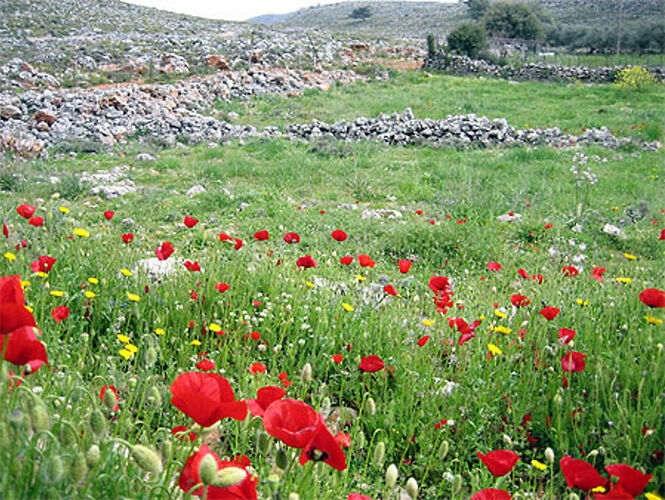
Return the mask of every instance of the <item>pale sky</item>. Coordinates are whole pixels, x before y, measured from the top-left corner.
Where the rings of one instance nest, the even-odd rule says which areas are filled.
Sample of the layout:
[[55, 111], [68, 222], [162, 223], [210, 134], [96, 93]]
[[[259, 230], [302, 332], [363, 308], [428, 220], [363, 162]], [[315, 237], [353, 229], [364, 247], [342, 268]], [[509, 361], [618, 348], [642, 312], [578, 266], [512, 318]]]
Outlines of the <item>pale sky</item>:
[[[263, 14], [278, 14], [291, 12], [304, 7], [338, 2], [327, 0], [239, 0], [232, 1], [223, 0], [123, 0], [129, 3], [137, 4], [175, 12], [217, 19], [242, 21]], [[407, 1], [428, 1], [426, 0], [403, 0]], [[442, 1], [433, 3], [447, 3]], [[458, 0], [447, 0], [454, 2]]]

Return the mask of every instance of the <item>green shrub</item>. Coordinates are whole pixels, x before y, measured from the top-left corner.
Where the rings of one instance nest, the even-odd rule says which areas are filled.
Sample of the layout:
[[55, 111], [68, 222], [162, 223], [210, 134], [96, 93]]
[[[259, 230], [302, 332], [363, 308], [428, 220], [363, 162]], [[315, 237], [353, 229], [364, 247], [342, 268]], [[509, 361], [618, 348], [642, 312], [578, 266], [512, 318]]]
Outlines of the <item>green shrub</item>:
[[461, 23], [450, 32], [447, 39], [449, 50], [456, 53], [474, 58], [487, 46], [487, 36], [484, 28], [480, 25], [476, 23]]
[[652, 85], [656, 84], [657, 80], [649, 70], [641, 66], [638, 66], [629, 68], [619, 71], [615, 77], [615, 84], [620, 88], [636, 90]]

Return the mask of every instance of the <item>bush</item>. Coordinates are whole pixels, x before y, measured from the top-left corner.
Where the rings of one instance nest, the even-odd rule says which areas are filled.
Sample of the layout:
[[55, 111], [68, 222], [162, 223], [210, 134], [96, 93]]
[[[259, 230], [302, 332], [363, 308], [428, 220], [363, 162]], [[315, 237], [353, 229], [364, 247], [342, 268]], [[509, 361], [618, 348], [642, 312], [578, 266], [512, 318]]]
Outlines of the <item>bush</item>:
[[636, 67], [624, 69], [617, 73], [615, 77], [615, 84], [621, 88], [637, 90], [657, 83], [657, 79], [645, 68], [641, 66], [636, 66]]
[[487, 46], [487, 36], [485, 30], [480, 24], [474, 23], [462, 23], [453, 29], [449, 34], [447, 40], [449, 50], [456, 53], [474, 58]]
[[521, 3], [496, 3], [491, 6], [486, 13], [483, 19], [484, 25], [488, 33], [494, 36], [527, 40], [539, 40], [543, 39], [543, 32], [541, 23], [529, 6]]

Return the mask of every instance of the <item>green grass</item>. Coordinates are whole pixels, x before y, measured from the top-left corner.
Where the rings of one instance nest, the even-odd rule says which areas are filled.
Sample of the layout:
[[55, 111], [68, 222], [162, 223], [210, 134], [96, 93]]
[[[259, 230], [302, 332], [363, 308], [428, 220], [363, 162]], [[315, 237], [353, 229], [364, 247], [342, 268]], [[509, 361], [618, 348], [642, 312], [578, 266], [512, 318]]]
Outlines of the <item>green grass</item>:
[[239, 114], [238, 123], [261, 126], [276, 125], [282, 127], [289, 123], [298, 123], [315, 119], [329, 122], [343, 119], [350, 120], [362, 116], [374, 117], [381, 113], [400, 112], [411, 106], [416, 117], [440, 119], [452, 114], [474, 113], [492, 118], [506, 117], [511, 125], [519, 128], [557, 126], [573, 133], [580, 133], [582, 128], [607, 126], [618, 135], [629, 135], [652, 141], [662, 138], [665, 127], [665, 86], [661, 85], [642, 91], [621, 90], [612, 85], [593, 85], [529, 82], [516, 83], [503, 80], [477, 78], [473, 79], [420, 72], [399, 72], [389, 81], [378, 83], [361, 83], [347, 87], [334, 87], [330, 91], [310, 90], [298, 98], [266, 97], [250, 101], [234, 101], [230, 103], [218, 103], [217, 109], [224, 112], [233, 111]]
[[[185, 498], [176, 483], [185, 462], [204, 440], [219, 457], [248, 456], [259, 479], [259, 498], [339, 499], [357, 491], [376, 499], [389, 497], [383, 474], [391, 462], [399, 468], [399, 487], [411, 476], [419, 482], [421, 499], [466, 499], [482, 488], [495, 487], [548, 499], [567, 497], [569, 491], [557, 463], [565, 454], [587, 460], [605, 475], [603, 465], [624, 462], [654, 476], [645, 491], [658, 492], [665, 488], [665, 469], [652, 453], [662, 448], [665, 365], [663, 324], [648, 324], [645, 315], [663, 319], [662, 310], [650, 310], [636, 298], [647, 287], [663, 288], [665, 243], [657, 238], [665, 224], [663, 195], [665, 152], [584, 149], [598, 184], [577, 186], [570, 171], [574, 151], [543, 148], [460, 151], [324, 142], [313, 145], [270, 139], [215, 147], [180, 148], [158, 152], [156, 162], [133, 162], [136, 144], [114, 153], [7, 164], [0, 213], [9, 226], [10, 238], [0, 237], [0, 276], [19, 274], [27, 281], [26, 298], [42, 331], [51, 365], [27, 376], [20, 388], [0, 390], [0, 490], [6, 498]], [[523, 84], [403, 74], [394, 83], [348, 87], [291, 100], [262, 99], [244, 111], [241, 121], [274, 123], [273, 110], [290, 106], [294, 112], [330, 119], [388, 112], [411, 105], [419, 116], [444, 116], [446, 87], [453, 97], [468, 94], [479, 113], [547, 123], [583, 102], [581, 90], [635, 107], [635, 113], [652, 113], [643, 103], [657, 100], [660, 90], [637, 97], [614, 88]], [[254, 398], [259, 387], [280, 384], [279, 373], [288, 372], [288, 394], [329, 416], [328, 427], [351, 434], [351, 447], [345, 451], [348, 468], [341, 473], [322, 463], [276, 467], [282, 448], [293, 461], [300, 453], [266, 436], [260, 419], [225, 420], [191, 445], [172, 438], [171, 427], [194, 423], [170, 403], [169, 387], [178, 374], [194, 369], [205, 352], [241, 399]], [[142, 190], [112, 201], [91, 197], [71, 180], [79, 172], [105, 170], [129, 163], [129, 176]], [[155, 282], [136, 267], [165, 240], [174, 243], [178, 275]], [[522, 457], [510, 475], [494, 479], [475, 454], [510, 448]], [[454, 279], [454, 307], [444, 315], [436, 312], [427, 280], [437, 274]], [[117, 439], [158, 449], [165, 470], [146, 474]], [[447, 325], [450, 316], [482, 321], [472, 340], [459, 347], [457, 333]], [[587, 354], [585, 371], [563, 374], [560, 359], [569, 349]], [[32, 203], [46, 222], [43, 228], [30, 227], [14, 210], [22, 203]], [[394, 370], [363, 374], [357, 368], [362, 356], [379, 355]], [[42, 254], [59, 259], [45, 278], [32, 273], [29, 264]], [[339, 257], [366, 253], [377, 262], [374, 268], [340, 265]], [[114, 412], [98, 398], [103, 385], [118, 387], [120, 409]], [[403, 215], [394, 219], [363, 218], [364, 210], [395, 209]], [[576, 329], [574, 345], [563, 348], [556, 339], [560, 327]], [[635, 223], [625, 221], [625, 210], [646, 202], [646, 214]], [[560, 270], [584, 254], [580, 276], [567, 278]], [[94, 444], [100, 447], [100, 460], [81, 469], [81, 458]], [[319, 263], [317, 268], [298, 270], [295, 260], [308, 253]], [[538, 313], [544, 305], [561, 307], [561, 314], [549, 323]], [[106, 430], [95, 434], [89, 422], [94, 411], [101, 410]], [[240, 251], [217, 239], [220, 231], [245, 241]], [[621, 225], [626, 238], [614, 238], [600, 231], [606, 223]], [[521, 292], [532, 303], [513, 312], [510, 296]], [[72, 314], [57, 324], [49, 311], [66, 304]], [[124, 345], [122, 334], [139, 350], [127, 360], [118, 353]], [[518, 278], [517, 269], [544, 275], [543, 284]], [[603, 284], [588, 277], [595, 266], [607, 267]], [[203, 272], [189, 273], [181, 264], [186, 259], [199, 261]], [[496, 217], [512, 211], [523, 215], [520, 222], [499, 222]], [[397, 259], [411, 259], [414, 264], [409, 274], [399, 274]], [[292, 230], [301, 234], [300, 244], [287, 245], [281, 237]], [[193, 185], [204, 184], [206, 192], [190, 199], [185, 192]], [[339, 227], [349, 234], [347, 241], [335, 242], [329, 234]], [[393, 284], [402, 297], [383, 296], [383, 285]], [[201, 220], [192, 230], [182, 225], [185, 214]], [[518, 108], [511, 88], [534, 106]], [[247, 368], [260, 361], [267, 372], [253, 375]], [[253, 233], [266, 229], [271, 240], [253, 241]], [[381, 462], [374, 459], [379, 442], [387, 449]], [[542, 473], [530, 465], [533, 458], [548, 465]], [[136, 234], [130, 246], [121, 242], [121, 233]], [[213, 288], [222, 281], [232, 287], [222, 295]], [[21, 370], [4, 362], [1, 376]], [[72, 236], [76, 227], [88, 229], [90, 237]], [[489, 261], [501, 262], [502, 271], [487, 271]], [[496, 345], [503, 353], [490, 358], [488, 344]], [[226, 333], [216, 336], [209, 328], [214, 322]], [[544, 458], [547, 447], [555, 453], [553, 465]], [[105, 209], [117, 212], [110, 222], [102, 216]], [[67, 180], [61, 185], [47, 181], [53, 175]], [[331, 361], [333, 353], [345, 356], [339, 365]], [[491, 329], [498, 325], [511, 330], [506, 335]], [[301, 374], [308, 362], [314, 378]], [[442, 418], [455, 423], [434, 429]], [[247, 336], [254, 331], [261, 333], [260, 342]], [[614, 110], [606, 116], [627, 120]]]

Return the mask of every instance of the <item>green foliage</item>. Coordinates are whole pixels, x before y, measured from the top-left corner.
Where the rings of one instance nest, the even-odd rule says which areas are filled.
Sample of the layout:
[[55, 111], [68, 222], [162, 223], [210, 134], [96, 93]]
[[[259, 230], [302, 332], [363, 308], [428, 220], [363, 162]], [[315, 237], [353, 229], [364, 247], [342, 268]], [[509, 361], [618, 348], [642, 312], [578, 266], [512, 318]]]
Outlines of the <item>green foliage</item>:
[[466, 0], [465, 2], [467, 7], [469, 16], [474, 20], [478, 20], [482, 18], [487, 10], [491, 6], [490, 0]]
[[541, 23], [532, 10], [528, 5], [520, 3], [507, 3], [501, 2], [492, 5], [487, 11], [483, 18], [484, 25], [488, 33], [492, 36], [530, 40], [538, 40], [543, 38], [543, 32]]
[[364, 6], [366, 7], [358, 7], [354, 9], [351, 13], [349, 17], [353, 19], [356, 19], [364, 21], [364, 20], [369, 19], [372, 15], [370, 8], [371, 7]]
[[627, 89], [636, 90], [651, 86], [657, 83], [657, 81], [653, 74], [643, 67], [637, 66], [638, 67], [627, 68], [618, 72], [615, 78], [615, 83], [618, 87]]
[[434, 35], [430, 33], [431, 34], [428, 34], [426, 38], [427, 44], [428, 57], [432, 57], [437, 53], [436, 39]]
[[477, 23], [462, 23], [457, 26], [448, 34], [447, 41], [449, 50], [461, 55], [466, 55], [473, 58], [477, 57], [487, 46], [487, 36], [484, 27]]

